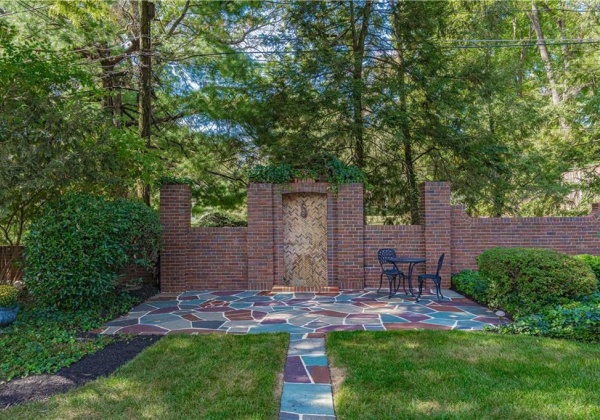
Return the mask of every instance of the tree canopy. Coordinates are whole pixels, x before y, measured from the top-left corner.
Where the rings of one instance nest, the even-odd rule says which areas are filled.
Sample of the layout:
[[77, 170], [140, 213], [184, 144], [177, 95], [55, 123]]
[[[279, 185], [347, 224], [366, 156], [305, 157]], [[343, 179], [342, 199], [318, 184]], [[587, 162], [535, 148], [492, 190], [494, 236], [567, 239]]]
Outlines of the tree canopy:
[[600, 60], [600, 5], [595, 0], [503, 1], [427, 1], [371, 0], [324, 2], [111, 0], [70, 2], [64, 0], [0, 1], [0, 243], [16, 244], [42, 203], [53, 196], [72, 191], [142, 198], [154, 206], [157, 193], [154, 181], [163, 175], [192, 178], [196, 217], [216, 211], [243, 212], [249, 170], [257, 164], [288, 164], [298, 169], [332, 155], [361, 168], [366, 175], [366, 211], [373, 221], [388, 223], [419, 223], [418, 183], [428, 180], [452, 181], [455, 202], [465, 204], [470, 215], [507, 215], [582, 214], [600, 190], [600, 168], [598, 64]]

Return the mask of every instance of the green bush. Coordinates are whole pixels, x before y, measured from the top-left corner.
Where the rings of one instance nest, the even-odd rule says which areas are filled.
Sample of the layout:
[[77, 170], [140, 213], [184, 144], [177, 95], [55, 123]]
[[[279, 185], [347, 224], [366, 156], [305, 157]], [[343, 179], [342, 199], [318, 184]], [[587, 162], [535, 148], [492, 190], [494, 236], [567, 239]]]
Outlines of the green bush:
[[158, 214], [140, 202], [122, 199], [111, 201], [98, 197], [83, 195], [69, 195], [61, 199], [47, 204], [42, 215], [33, 222], [25, 242], [25, 256], [24, 279], [27, 289], [41, 305], [67, 309], [78, 309], [102, 304], [103, 299], [113, 291], [126, 264], [134, 264], [144, 267], [152, 267], [157, 259], [160, 246], [160, 224]]
[[577, 255], [574, 257], [586, 263], [592, 270], [595, 275], [597, 280], [600, 285], [600, 256], [594, 256], [587, 254], [580, 254], [582, 255]]
[[530, 315], [520, 318], [513, 323], [499, 327], [496, 331], [506, 334], [519, 334], [532, 335], [589, 342], [600, 343], [600, 296], [595, 299], [582, 302], [575, 301], [565, 305], [559, 305], [540, 314]]
[[207, 213], [201, 216], [195, 226], [204, 227], [243, 227], [247, 226], [247, 221], [237, 216], [232, 215], [227, 213], [214, 211], [216, 212]]
[[451, 280], [455, 290], [470, 297], [479, 303], [487, 305], [488, 303], [488, 295], [489, 283], [476, 271], [468, 270], [464, 270], [453, 276]]
[[547, 249], [521, 248], [505, 248], [500, 247], [487, 250], [478, 257], [479, 273], [489, 281], [489, 304], [493, 307], [499, 307], [516, 317], [542, 312], [546, 307], [567, 303], [572, 299], [593, 294], [596, 288], [596, 279], [589, 266], [576, 258]]

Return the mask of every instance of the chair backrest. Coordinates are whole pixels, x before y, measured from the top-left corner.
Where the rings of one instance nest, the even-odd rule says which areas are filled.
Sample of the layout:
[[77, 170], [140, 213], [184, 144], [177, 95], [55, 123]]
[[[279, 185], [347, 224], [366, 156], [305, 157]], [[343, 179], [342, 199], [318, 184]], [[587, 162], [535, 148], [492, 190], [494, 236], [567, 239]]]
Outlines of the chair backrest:
[[443, 252], [439, 258], [437, 267], [436, 276], [440, 276], [439, 275], [440, 272], [442, 267], [445, 254]]
[[386, 261], [387, 258], [394, 258], [396, 257], [396, 253], [394, 249], [390, 248], [384, 248], [378, 250], [378, 254], [377, 254], [380, 265], [383, 270], [384, 264], [391, 264], [387, 262]]

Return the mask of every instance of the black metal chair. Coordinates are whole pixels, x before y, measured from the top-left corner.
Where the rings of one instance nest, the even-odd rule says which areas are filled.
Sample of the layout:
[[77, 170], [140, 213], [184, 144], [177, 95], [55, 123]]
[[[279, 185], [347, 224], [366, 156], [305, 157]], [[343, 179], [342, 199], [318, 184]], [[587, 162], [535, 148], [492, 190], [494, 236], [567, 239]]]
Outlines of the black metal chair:
[[444, 297], [441, 292], [441, 279], [440, 272], [442, 267], [445, 254], [444, 253], [439, 257], [436, 274], [423, 274], [418, 276], [419, 288], [419, 292], [416, 301], [418, 301], [421, 296], [423, 287], [425, 280], [432, 280], [436, 287], [436, 296], [439, 301], [441, 296], [442, 300]]
[[393, 264], [386, 261], [389, 258], [395, 258], [396, 254], [395, 250], [391, 248], [386, 248], [382, 249], [379, 249], [377, 254], [379, 263], [381, 267], [380, 284], [377, 292], [378, 294], [382, 286], [383, 278], [384, 275], [387, 276], [389, 282], [390, 298], [392, 295], [392, 290], [396, 290], [394, 286], [395, 286], [395, 281], [397, 277], [402, 277], [403, 283], [403, 287], [405, 287], [405, 274], [401, 271]]

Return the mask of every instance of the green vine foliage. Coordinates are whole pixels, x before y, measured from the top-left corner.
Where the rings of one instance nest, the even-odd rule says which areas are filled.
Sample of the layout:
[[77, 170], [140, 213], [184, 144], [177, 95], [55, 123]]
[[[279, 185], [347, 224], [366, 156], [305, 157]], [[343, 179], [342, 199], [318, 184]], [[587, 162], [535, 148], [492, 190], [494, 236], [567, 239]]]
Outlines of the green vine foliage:
[[191, 178], [184, 177], [168, 176], [162, 176], [157, 180], [156, 184], [158, 188], [159, 188], [166, 185], [186, 185], [191, 186], [195, 183], [194, 182]]
[[277, 184], [288, 183], [292, 181], [294, 176], [294, 172], [292, 166], [287, 164], [280, 164], [278, 165], [269, 165], [265, 166], [261, 165], [257, 165], [250, 170], [249, 175], [249, 181], [259, 183], [270, 183]]
[[27, 289], [42, 306], [71, 310], [80, 309], [102, 304], [105, 299], [113, 293], [126, 265], [131, 264], [152, 268], [157, 259], [161, 243], [159, 214], [140, 202], [122, 199], [110, 201], [100, 197], [84, 195], [69, 195], [61, 199], [47, 204], [41, 217], [33, 222], [25, 242], [25, 256], [24, 279]]

